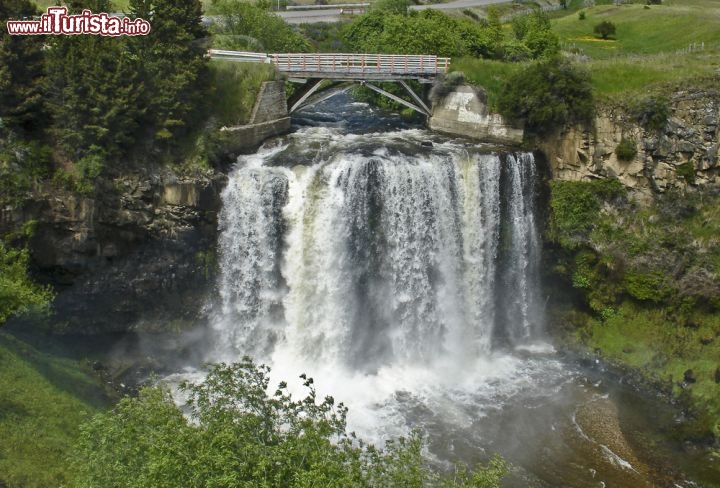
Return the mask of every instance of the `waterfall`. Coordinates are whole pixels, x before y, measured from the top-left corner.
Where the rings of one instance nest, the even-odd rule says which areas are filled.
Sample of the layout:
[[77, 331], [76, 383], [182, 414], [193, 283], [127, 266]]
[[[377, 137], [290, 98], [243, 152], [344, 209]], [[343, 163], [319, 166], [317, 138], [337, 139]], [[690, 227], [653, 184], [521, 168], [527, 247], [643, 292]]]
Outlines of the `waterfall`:
[[500, 155], [449, 143], [430, 149], [419, 150], [397, 135], [380, 148], [372, 136], [337, 136], [315, 153], [275, 149], [240, 162], [224, 192], [220, 226], [220, 310], [214, 323], [219, 347], [229, 354], [269, 357], [278, 344], [313, 363], [337, 365], [355, 371], [373, 372], [387, 364], [428, 364], [443, 357], [460, 361], [490, 354], [495, 344], [517, 346], [536, 338], [542, 328], [542, 308], [537, 300], [539, 245], [535, 208], [536, 165], [530, 153]]

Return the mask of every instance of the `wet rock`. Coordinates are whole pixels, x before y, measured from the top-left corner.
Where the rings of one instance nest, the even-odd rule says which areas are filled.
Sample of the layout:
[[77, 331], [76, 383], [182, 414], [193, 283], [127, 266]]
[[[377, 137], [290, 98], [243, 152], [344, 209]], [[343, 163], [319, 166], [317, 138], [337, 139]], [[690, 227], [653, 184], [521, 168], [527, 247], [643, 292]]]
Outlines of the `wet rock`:
[[684, 372], [683, 377], [683, 381], [688, 384], [691, 384], [696, 382], [697, 380], [694, 371], [691, 369], [689, 369]]
[[421, 144], [421, 146], [426, 147], [433, 147], [433, 143], [430, 141], [422, 141]]

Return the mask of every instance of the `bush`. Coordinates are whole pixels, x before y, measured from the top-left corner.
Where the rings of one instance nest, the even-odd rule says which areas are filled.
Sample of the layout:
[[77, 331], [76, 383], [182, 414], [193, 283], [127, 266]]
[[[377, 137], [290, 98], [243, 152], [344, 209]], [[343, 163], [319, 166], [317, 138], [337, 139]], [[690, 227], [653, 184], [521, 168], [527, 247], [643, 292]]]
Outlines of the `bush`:
[[603, 39], [607, 39], [611, 36], [614, 36], [616, 32], [616, 26], [611, 22], [607, 21], [603, 21], [594, 27], [594, 33], [599, 35]]
[[388, 14], [396, 14], [405, 15], [407, 14], [410, 3], [408, 0], [378, 0], [371, 5], [373, 10]]
[[219, 21], [212, 26], [213, 34], [214, 48], [270, 52], [305, 52], [309, 50], [309, 43], [281, 18], [260, 6], [254, 5], [243, 0], [216, 0], [212, 3]]
[[558, 58], [552, 58], [531, 65], [516, 73], [507, 80], [499, 97], [498, 106], [502, 114], [509, 119], [517, 122], [524, 121], [528, 130], [541, 136], [569, 124], [590, 124], [594, 113], [594, 103], [589, 73], [578, 68], [568, 61]]
[[623, 137], [618, 145], [615, 149], [616, 154], [618, 159], [622, 161], [632, 161], [637, 154], [637, 145], [634, 140]]
[[27, 270], [29, 256], [27, 251], [9, 248], [0, 240], [0, 326], [10, 317], [35, 309], [41, 310], [47, 307], [52, 297], [51, 291], [32, 282], [28, 277]]
[[668, 292], [663, 275], [659, 273], [641, 273], [633, 272], [627, 274], [625, 278], [625, 286], [628, 293], [634, 298], [638, 300], [660, 302], [667, 296]]
[[664, 129], [670, 114], [669, 104], [667, 98], [663, 97], [650, 96], [641, 99], [637, 102], [631, 108], [632, 115], [643, 128], [657, 132]]
[[580, 11], [578, 14], [578, 19], [581, 20], [585, 20], [586, 18], [586, 12], [584, 11]]
[[680, 177], [684, 179], [688, 184], [695, 184], [695, 170], [694, 166], [692, 162], [687, 162], [676, 167], [676, 174]]
[[221, 364], [212, 367], [204, 383], [180, 386], [188, 398], [186, 415], [172, 400], [170, 394], [158, 387], [142, 389], [138, 398], [124, 398], [113, 411], [99, 414], [81, 428], [80, 440], [72, 458], [72, 466], [77, 474], [74, 486], [146, 486], [151, 487], [204, 486], [254, 486], [286, 488], [317, 486], [374, 486], [383, 487], [466, 486], [495, 488], [508, 469], [506, 463], [496, 457], [485, 467], [471, 473], [461, 468], [445, 479], [431, 471], [421, 453], [422, 442], [418, 434], [387, 443], [383, 450], [365, 444], [346, 432], [347, 408], [330, 397], [319, 399], [313, 386], [313, 380], [302, 375], [308, 396], [298, 400], [292, 398], [284, 382], [269, 390], [269, 368], [255, 365], [248, 357], [241, 362], [230, 365]]

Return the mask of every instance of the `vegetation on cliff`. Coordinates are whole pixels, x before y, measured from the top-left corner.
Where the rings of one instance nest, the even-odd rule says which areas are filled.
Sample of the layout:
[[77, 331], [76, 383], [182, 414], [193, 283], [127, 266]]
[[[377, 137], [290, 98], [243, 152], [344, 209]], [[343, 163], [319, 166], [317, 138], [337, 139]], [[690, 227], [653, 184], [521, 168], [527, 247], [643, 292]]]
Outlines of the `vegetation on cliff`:
[[644, 375], [665, 386], [669, 392], [686, 399], [694, 420], [683, 433], [697, 440], [720, 435], [720, 280], [720, 194], [711, 190], [700, 193], [671, 193], [659, 196], [650, 207], [639, 206], [626, 199], [624, 188], [614, 180], [599, 180], [592, 182], [555, 181], [551, 185], [551, 215], [547, 237], [555, 246], [552, 256], [554, 262], [553, 273], [575, 291], [575, 301], [570, 303], [573, 310], [558, 318], [567, 337], [596, 350], [609, 361], [637, 368]]
[[10, 316], [32, 310], [40, 310], [47, 307], [52, 297], [52, 293], [46, 288], [40, 286], [30, 280], [27, 273], [28, 253], [26, 249], [19, 249], [7, 248], [4, 243], [0, 240], [0, 327]]

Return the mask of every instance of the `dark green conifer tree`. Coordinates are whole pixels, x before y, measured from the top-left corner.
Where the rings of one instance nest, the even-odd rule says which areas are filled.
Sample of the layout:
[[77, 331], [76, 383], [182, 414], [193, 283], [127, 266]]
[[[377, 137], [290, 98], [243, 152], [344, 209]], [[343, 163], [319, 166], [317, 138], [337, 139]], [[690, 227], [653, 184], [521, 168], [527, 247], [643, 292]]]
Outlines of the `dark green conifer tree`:
[[0, 127], [30, 135], [39, 133], [46, 125], [47, 118], [44, 112], [43, 89], [45, 78], [43, 59], [43, 50], [44, 36], [10, 36], [7, 30], [7, 21], [33, 17], [38, 13], [35, 5], [28, 0], [3, 0], [0, 5]]
[[[125, 153], [128, 145], [134, 142], [144, 110], [140, 102], [140, 96], [143, 87], [137, 74], [138, 64], [126, 37], [106, 37], [91, 35], [73, 36], [54, 36], [48, 55], [48, 71], [50, 82], [48, 88], [49, 101], [54, 118], [54, 134], [71, 159], [76, 160], [91, 153], [115, 158]], [[87, 0], [73, 2], [70, 12], [76, 12], [86, 8], [95, 13], [111, 11], [111, 4], [106, 0]]]
[[202, 7], [199, 0], [130, 0], [130, 16], [143, 18], [151, 23], [151, 32], [146, 36], [137, 36], [130, 39], [139, 64], [139, 73], [144, 86], [141, 103], [147, 109], [142, 120], [146, 133], [155, 144], [170, 146], [191, 130], [203, 112], [202, 102], [208, 99], [209, 83], [209, 72], [205, 56], [207, 32], [202, 23]]

